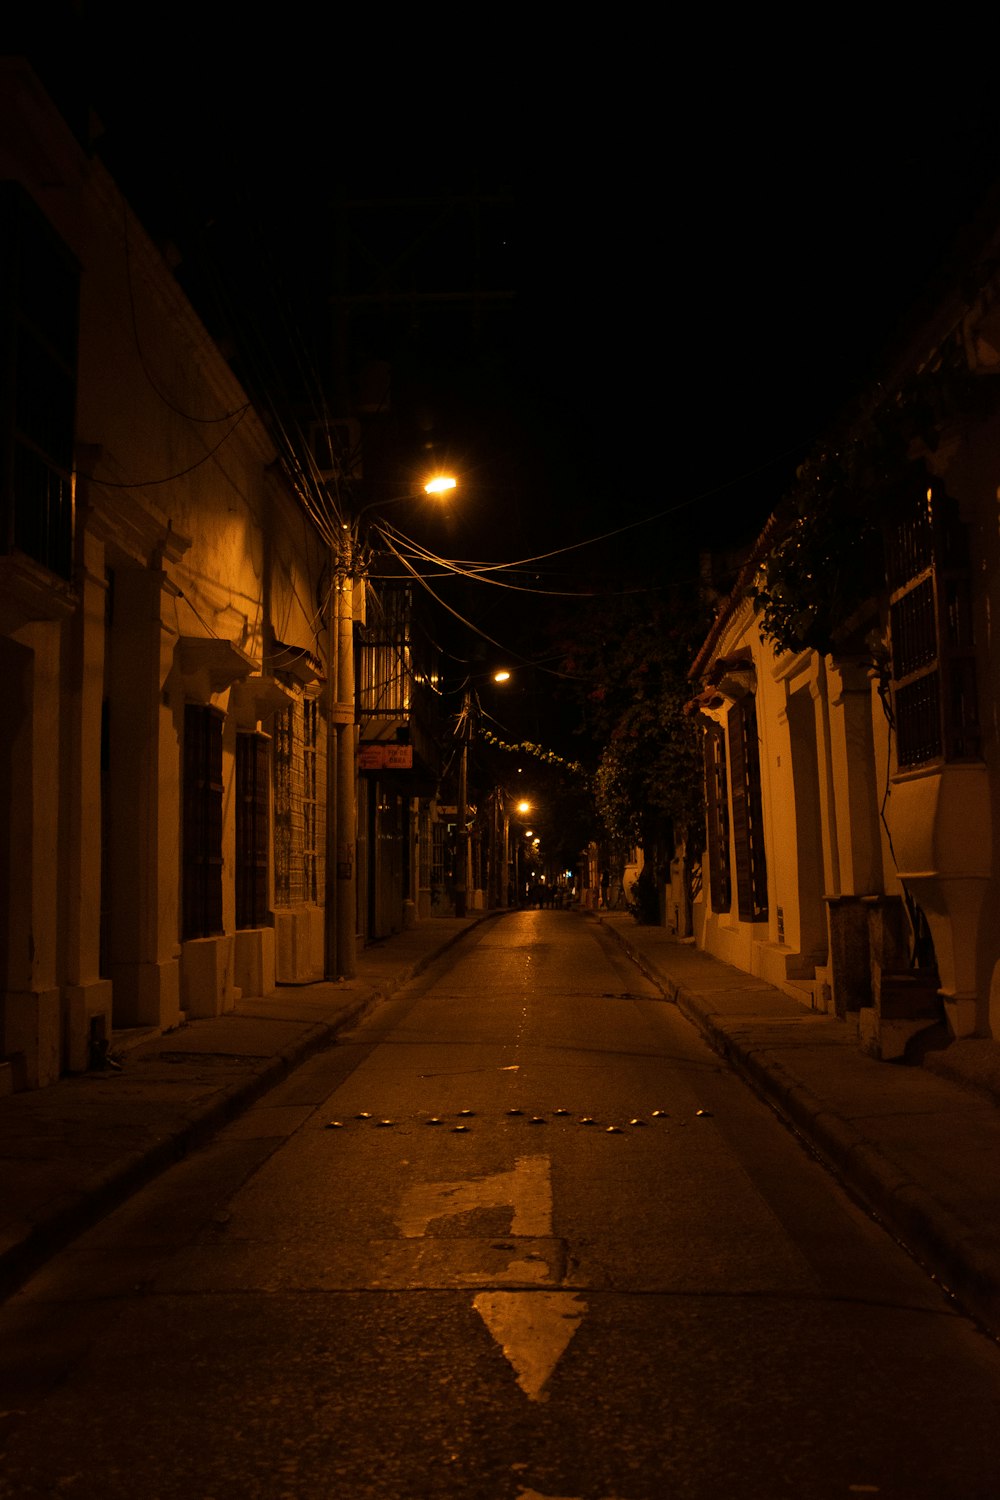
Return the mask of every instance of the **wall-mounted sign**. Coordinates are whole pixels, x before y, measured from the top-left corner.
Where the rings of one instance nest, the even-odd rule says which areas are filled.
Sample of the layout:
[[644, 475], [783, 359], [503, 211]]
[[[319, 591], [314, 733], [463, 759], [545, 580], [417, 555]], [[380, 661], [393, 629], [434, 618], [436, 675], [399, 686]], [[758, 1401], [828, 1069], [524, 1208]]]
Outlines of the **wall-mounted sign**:
[[358, 764], [360, 770], [367, 771], [384, 769], [399, 770], [411, 770], [413, 763], [412, 746], [391, 744], [370, 744], [359, 747]]

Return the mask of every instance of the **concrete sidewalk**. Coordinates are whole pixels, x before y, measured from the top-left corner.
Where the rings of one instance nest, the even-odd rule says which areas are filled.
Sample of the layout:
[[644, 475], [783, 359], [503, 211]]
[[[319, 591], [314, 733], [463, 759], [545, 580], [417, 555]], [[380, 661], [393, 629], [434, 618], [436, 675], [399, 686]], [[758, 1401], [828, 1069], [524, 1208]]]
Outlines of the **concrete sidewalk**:
[[883, 1062], [864, 1056], [846, 1023], [812, 1011], [769, 984], [721, 962], [659, 928], [639, 926], [628, 914], [600, 913], [597, 918], [721, 1055], [728, 1059], [862, 1201], [995, 1336], [1000, 1330], [1000, 1043], [966, 1040], [927, 1054], [922, 1067]]
[[6, 1296], [58, 1249], [249, 1106], [288, 1073], [358, 1020], [375, 1001], [389, 996], [489, 915], [465, 918], [433, 918], [359, 953], [355, 980], [281, 988], [267, 997], [242, 999], [235, 1010], [217, 1018], [194, 1021], [168, 1034], [115, 1035], [111, 1053], [121, 1057], [121, 1067], [64, 1078], [51, 1087], [0, 1097], [0, 1297]]

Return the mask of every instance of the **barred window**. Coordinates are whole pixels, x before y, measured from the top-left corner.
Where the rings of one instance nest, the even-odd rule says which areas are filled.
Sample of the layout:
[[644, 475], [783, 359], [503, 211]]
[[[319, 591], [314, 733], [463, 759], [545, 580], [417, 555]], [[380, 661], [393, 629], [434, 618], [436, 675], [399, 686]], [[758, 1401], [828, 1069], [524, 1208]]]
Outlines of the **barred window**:
[[275, 717], [273, 752], [274, 816], [274, 897], [276, 906], [291, 906], [307, 903], [322, 904], [325, 899], [326, 776], [326, 724], [318, 699], [308, 699], [294, 704]]
[[892, 663], [892, 688], [898, 764], [902, 770], [938, 760], [979, 759], [981, 750], [971, 606], [971, 583], [965, 532], [953, 503], [930, 487], [907, 518], [890, 529], [886, 545]]
[[72, 256], [26, 192], [16, 183], [0, 183], [0, 345], [6, 352], [0, 364], [0, 552], [19, 550], [66, 580], [71, 576], [73, 536], [73, 456], [75, 436], [79, 270]]
[[444, 889], [446, 878], [446, 850], [447, 828], [444, 823], [435, 820], [432, 830], [431, 889], [440, 891]]
[[326, 726], [318, 699], [306, 699], [302, 705], [303, 721], [302, 751], [303, 755], [302, 818], [303, 835], [302, 854], [302, 875], [306, 902], [321, 905], [325, 898], [325, 830], [326, 826], [325, 773]]
[[239, 733], [236, 744], [236, 928], [252, 928], [266, 925], [268, 914], [267, 872], [268, 864], [268, 738], [259, 734]]
[[704, 751], [708, 844], [711, 906], [714, 912], [728, 911], [731, 904], [728, 797], [725, 738], [722, 727], [711, 720], [705, 724]]
[[763, 825], [760, 767], [755, 695], [749, 692], [729, 709], [728, 725], [738, 912], [741, 920], [754, 922], [765, 920], [768, 914], [768, 901]]
[[411, 645], [412, 599], [410, 589], [383, 586], [371, 602], [369, 623], [363, 631], [359, 651], [359, 710], [364, 718], [386, 717], [396, 719], [407, 718], [411, 708], [413, 672]]
[[222, 829], [223, 807], [222, 748], [222, 714], [211, 707], [189, 704], [185, 708], [184, 733], [182, 886], [182, 937], [187, 941], [223, 932], [222, 909]]

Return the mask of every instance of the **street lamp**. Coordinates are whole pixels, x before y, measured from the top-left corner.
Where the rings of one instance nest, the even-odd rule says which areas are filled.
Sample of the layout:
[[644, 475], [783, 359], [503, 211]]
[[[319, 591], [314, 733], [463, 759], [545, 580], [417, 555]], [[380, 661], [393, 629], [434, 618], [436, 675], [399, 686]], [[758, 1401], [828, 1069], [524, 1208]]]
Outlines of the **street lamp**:
[[[354, 627], [354, 590], [366, 570], [361, 562], [360, 521], [369, 511], [420, 497], [409, 493], [361, 506], [350, 521], [342, 522], [342, 536], [331, 547], [332, 587], [328, 617], [329, 716], [327, 756], [327, 812], [326, 970], [329, 978], [353, 979], [356, 975], [357, 909], [355, 854], [357, 839], [357, 726], [355, 692]], [[424, 484], [423, 493], [437, 497], [458, 487], [454, 477], [438, 473]]]
[[438, 474], [429, 479], [422, 487], [421, 492], [410, 492], [385, 499], [373, 500], [358, 509], [352, 521], [343, 521], [342, 526], [345, 531], [351, 531], [357, 541], [359, 523], [362, 517], [372, 510], [381, 510], [389, 506], [420, 499], [422, 494], [434, 497], [442, 496], [456, 489], [459, 481], [453, 476], [444, 474]]

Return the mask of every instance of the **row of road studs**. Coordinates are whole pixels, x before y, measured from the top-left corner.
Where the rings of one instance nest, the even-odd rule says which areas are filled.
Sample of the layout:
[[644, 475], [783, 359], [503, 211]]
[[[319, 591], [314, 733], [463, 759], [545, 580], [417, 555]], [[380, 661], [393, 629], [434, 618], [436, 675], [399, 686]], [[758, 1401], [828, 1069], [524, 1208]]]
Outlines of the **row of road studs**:
[[[531, 1126], [544, 1126], [553, 1118], [568, 1120], [585, 1127], [598, 1127], [600, 1123], [596, 1118], [588, 1115], [574, 1117], [573, 1112], [566, 1108], [556, 1108], [547, 1115], [529, 1115], [522, 1108], [512, 1107], [505, 1112], [505, 1118], [522, 1119]], [[453, 1134], [470, 1132], [469, 1120], [476, 1118], [476, 1111], [468, 1107], [458, 1111], [454, 1116], [444, 1117], [433, 1115], [424, 1118], [423, 1124], [433, 1127], [449, 1126]], [[662, 1109], [654, 1109], [648, 1120], [640, 1115], [630, 1119], [626, 1127], [613, 1123], [603, 1126], [605, 1133], [624, 1134], [627, 1128], [646, 1127], [649, 1123], [665, 1121], [670, 1118], [670, 1112]], [[390, 1118], [381, 1118], [367, 1110], [354, 1115], [352, 1123], [390, 1129], [399, 1122]], [[334, 1119], [327, 1123], [326, 1128], [332, 1130], [346, 1129], [351, 1122]], [[694, 1112], [694, 1118], [710, 1118], [712, 1112], [706, 1109], [699, 1109]], [[677, 1125], [685, 1125], [687, 1120], [676, 1120]]]

